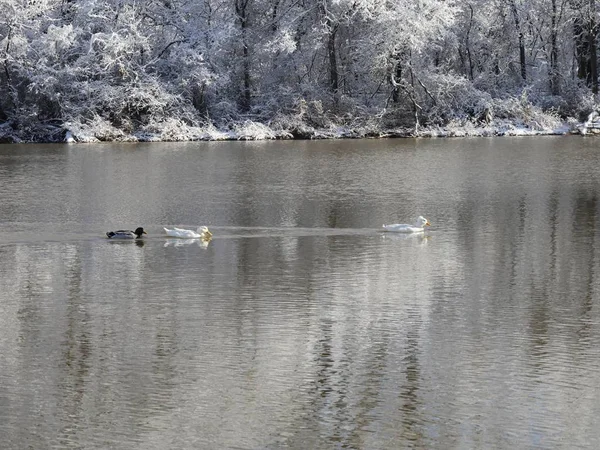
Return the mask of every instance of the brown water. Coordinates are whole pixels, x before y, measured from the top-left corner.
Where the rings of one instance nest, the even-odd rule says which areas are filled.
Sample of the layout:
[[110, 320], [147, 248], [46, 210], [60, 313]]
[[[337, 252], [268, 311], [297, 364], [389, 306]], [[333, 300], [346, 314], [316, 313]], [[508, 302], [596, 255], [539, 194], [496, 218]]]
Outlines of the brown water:
[[[0, 145], [0, 447], [10, 449], [333, 449], [600, 448], [600, 144], [594, 139], [561, 137], [529, 138], [117, 145]], [[381, 224], [413, 219], [422, 213], [433, 225], [424, 237], [380, 233]], [[208, 245], [165, 238], [161, 226], [210, 227], [215, 237]], [[143, 242], [109, 242], [104, 231], [142, 226], [150, 233]]]

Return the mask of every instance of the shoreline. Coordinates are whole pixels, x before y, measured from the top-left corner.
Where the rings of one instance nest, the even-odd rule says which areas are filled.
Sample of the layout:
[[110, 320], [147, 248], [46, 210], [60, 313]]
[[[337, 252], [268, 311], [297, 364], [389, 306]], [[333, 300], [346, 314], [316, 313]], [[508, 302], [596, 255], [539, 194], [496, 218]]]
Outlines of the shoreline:
[[344, 127], [344, 126], [325, 128], [304, 127], [300, 129], [275, 130], [261, 123], [252, 122], [236, 129], [222, 130], [212, 126], [204, 128], [194, 127], [183, 129], [178, 133], [168, 130], [158, 133], [142, 132], [126, 133], [119, 129], [104, 130], [100, 133], [93, 130], [71, 130], [65, 127], [46, 128], [47, 134], [38, 131], [29, 139], [23, 139], [13, 130], [7, 133], [7, 127], [0, 125], [0, 144], [18, 144], [35, 143], [39, 144], [56, 143], [109, 143], [192, 142], [241, 141], [355, 139], [444, 138], [483, 137], [565, 136], [569, 135], [592, 136], [600, 134], [599, 130], [586, 123], [565, 123], [553, 128], [536, 127], [506, 122], [496, 125], [479, 126], [475, 125], [470, 126], [425, 127], [417, 131], [408, 128], [374, 129]]

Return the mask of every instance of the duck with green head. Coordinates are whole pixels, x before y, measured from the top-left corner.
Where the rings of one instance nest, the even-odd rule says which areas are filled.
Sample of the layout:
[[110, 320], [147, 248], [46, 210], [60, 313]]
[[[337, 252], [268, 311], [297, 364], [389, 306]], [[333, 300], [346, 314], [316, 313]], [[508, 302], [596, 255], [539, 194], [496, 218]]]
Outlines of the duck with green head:
[[143, 234], [147, 234], [142, 227], [138, 227], [135, 231], [127, 230], [122, 230], [112, 231], [106, 232], [106, 236], [110, 239], [137, 239], [141, 238]]

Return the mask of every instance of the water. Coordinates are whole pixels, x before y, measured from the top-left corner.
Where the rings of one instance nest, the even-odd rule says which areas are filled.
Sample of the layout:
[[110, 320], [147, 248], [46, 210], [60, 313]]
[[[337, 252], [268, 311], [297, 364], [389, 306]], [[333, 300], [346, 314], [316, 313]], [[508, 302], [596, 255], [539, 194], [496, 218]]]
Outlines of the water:
[[[551, 137], [533, 138], [236, 143], [53, 145], [0, 145], [0, 447], [10, 449], [208, 449], [589, 448], [600, 448], [600, 251], [600, 153], [595, 139]], [[162, 226], [209, 226], [215, 237], [208, 245], [165, 238]], [[412, 219], [421, 214], [433, 223], [424, 237], [380, 233], [381, 224]], [[104, 238], [104, 231], [142, 226], [150, 233], [142, 242], [113, 242]]]

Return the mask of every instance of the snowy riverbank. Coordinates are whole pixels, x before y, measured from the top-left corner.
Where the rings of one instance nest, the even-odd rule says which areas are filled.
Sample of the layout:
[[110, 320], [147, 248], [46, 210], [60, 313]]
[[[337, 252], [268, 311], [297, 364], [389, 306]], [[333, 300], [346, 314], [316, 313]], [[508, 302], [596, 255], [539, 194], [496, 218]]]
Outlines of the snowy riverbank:
[[330, 139], [391, 138], [400, 138], [471, 137], [530, 136], [553, 135], [592, 134], [588, 123], [566, 122], [557, 122], [543, 126], [537, 123], [529, 123], [501, 121], [484, 125], [470, 123], [457, 125], [415, 128], [395, 128], [383, 129], [361, 126], [354, 127], [341, 125], [324, 128], [318, 128], [306, 125], [286, 129], [251, 121], [246, 121], [223, 128], [211, 127], [193, 127], [178, 123], [167, 123], [162, 130], [143, 130], [130, 133], [108, 126], [89, 128], [45, 127], [32, 131], [29, 137], [5, 124], [0, 124], [0, 143], [29, 143], [37, 142], [56, 143], [61, 142], [74, 143], [121, 142], [178, 142], [201, 141], [254, 140]]

